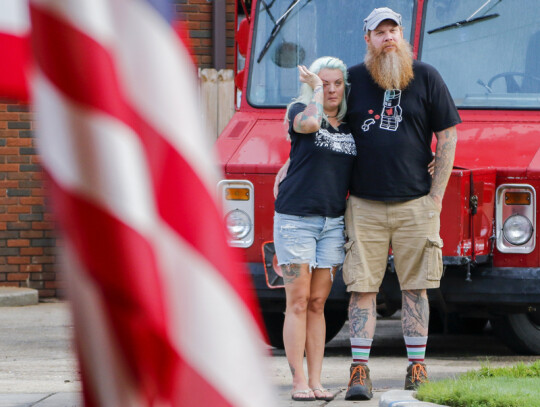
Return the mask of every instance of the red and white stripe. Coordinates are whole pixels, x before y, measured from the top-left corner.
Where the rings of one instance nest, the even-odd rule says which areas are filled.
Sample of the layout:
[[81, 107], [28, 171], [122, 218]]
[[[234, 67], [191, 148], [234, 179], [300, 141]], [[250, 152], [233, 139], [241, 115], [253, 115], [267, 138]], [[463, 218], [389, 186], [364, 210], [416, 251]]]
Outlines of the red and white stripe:
[[415, 345], [407, 344], [406, 347], [408, 355], [408, 358], [409, 362], [414, 362], [412, 363], [421, 362], [423, 363], [425, 360], [426, 344], [419, 345]]
[[2, 54], [2, 59], [0, 63], [0, 88], [2, 97], [25, 101], [28, 99], [28, 77], [30, 66], [30, 55], [29, 42], [30, 28], [28, 14], [28, 0], [0, 0], [0, 50]]
[[65, 236], [65, 263], [70, 280], [69, 291], [72, 298], [87, 406], [275, 406], [264, 356], [264, 347], [254, 311], [255, 301], [245, 273], [226, 242], [225, 231], [214, 195], [219, 174], [211, 142], [201, 125], [195, 75], [190, 56], [169, 24], [145, 0], [31, 0], [32, 41], [36, 66], [32, 89], [37, 113], [39, 146], [43, 165], [51, 180], [52, 201]]

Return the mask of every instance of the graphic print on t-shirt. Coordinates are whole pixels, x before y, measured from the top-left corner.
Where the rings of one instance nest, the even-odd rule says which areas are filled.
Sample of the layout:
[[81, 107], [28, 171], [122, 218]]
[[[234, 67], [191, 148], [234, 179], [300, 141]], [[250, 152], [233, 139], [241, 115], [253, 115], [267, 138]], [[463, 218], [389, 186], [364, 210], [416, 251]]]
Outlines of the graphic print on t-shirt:
[[[385, 130], [396, 131], [399, 126], [399, 124], [402, 120], [402, 110], [400, 106], [401, 90], [395, 89], [386, 90], [384, 96], [383, 107], [380, 117], [379, 115], [375, 116], [376, 120], [380, 118], [380, 128]], [[367, 132], [371, 125], [375, 123], [373, 117], [365, 120], [362, 126], [362, 131]], [[372, 109], [368, 112], [372, 114]]]
[[315, 146], [320, 147], [327, 148], [333, 151], [350, 155], [356, 156], [356, 146], [352, 134], [348, 133], [347, 134], [341, 133], [330, 133], [327, 129], [321, 128], [316, 135], [315, 142]]
[[386, 90], [384, 96], [383, 111], [382, 109], [381, 117], [380, 128], [389, 130], [396, 131], [402, 118], [402, 110], [400, 106], [401, 91], [397, 89], [390, 90]]

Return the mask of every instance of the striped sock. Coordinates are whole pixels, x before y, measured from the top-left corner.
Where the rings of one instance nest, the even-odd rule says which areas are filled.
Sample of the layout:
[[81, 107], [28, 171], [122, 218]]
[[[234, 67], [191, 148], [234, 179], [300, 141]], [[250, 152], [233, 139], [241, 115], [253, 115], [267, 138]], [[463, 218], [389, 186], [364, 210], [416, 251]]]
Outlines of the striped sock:
[[406, 345], [409, 364], [420, 362], [424, 363], [426, 347], [428, 336], [422, 337], [410, 337], [404, 336], [405, 343]]
[[367, 364], [368, 363], [370, 351], [373, 339], [357, 338], [350, 338], [352, 353], [353, 363], [363, 363]]

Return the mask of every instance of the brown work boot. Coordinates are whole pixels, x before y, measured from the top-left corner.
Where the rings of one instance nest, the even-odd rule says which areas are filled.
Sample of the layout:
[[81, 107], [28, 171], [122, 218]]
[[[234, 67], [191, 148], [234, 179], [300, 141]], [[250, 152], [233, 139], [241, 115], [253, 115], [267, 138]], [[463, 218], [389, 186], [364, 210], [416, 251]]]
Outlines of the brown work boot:
[[426, 367], [424, 363], [417, 362], [408, 366], [405, 381], [404, 390], [417, 390], [420, 384], [428, 382]]
[[373, 397], [372, 390], [372, 383], [370, 377], [370, 371], [367, 365], [363, 363], [352, 363], [350, 367], [350, 379], [347, 392], [345, 396], [345, 400], [368, 400]]

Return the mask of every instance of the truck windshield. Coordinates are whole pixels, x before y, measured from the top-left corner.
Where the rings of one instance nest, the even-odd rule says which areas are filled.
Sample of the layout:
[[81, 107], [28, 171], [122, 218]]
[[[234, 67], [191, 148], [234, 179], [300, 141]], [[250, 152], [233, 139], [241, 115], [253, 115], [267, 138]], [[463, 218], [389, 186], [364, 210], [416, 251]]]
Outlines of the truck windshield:
[[[436, 67], [446, 82], [457, 106], [463, 108], [540, 109], [540, 17], [538, 0], [466, 0], [429, 0], [426, 7], [423, 37], [419, 54], [420, 59]], [[469, 24], [471, 20], [483, 16], [487, 17]], [[468, 20], [466, 24], [455, 24]]]
[[296, 97], [300, 86], [298, 75], [297, 64], [309, 65], [317, 58], [323, 56], [335, 56], [341, 59], [349, 66], [362, 62], [366, 50], [363, 29], [363, 19], [376, 7], [390, 7], [402, 15], [405, 38], [411, 41], [412, 21], [414, 6], [414, 0], [260, 0], [257, 5], [255, 25], [255, 34], [253, 39], [247, 97], [251, 105], [261, 107], [283, 107]]

